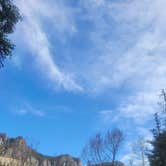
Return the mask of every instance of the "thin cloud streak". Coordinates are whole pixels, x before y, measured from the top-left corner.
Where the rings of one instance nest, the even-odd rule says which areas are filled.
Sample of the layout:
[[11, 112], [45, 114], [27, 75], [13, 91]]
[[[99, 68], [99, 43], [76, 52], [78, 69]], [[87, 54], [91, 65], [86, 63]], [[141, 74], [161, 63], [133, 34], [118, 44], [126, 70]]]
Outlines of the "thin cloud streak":
[[[23, 1], [16, 1], [23, 14], [23, 20], [22, 24], [20, 24], [22, 30], [24, 34], [24, 40], [34, 56], [35, 61], [38, 65], [38, 69], [52, 82], [54, 88], [62, 87], [66, 90], [71, 91], [82, 91], [82, 87], [76, 83], [70, 74], [65, 73], [59, 69], [59, 68], [54, 61], [53, 56], [50, 50], [50, 43], [45, 32], [40, 24], [40, 17], [43, 15], [48, 18], [53, 20], [57, 18], [60, 22], [56, 23], [60, 26], [62, 26], [61, 31], [64, 27], [64, 31], [66, 31], [65, 25], [65, 20], [67, 16], [63, 13], [61, 9], [53, 13], [52, 12], [48, 14], [49, 9], [50, 11], [50, 6], [47, 6], [48, 4], [41, 1], [30, 1], [26, 2], [22, 0]], [[57, 12], [59, 11], [60, 13]]]
[[39, 109], [33, 108], [35, 107], [30, 104], [26, 102], [25, 101], [23, 105], [22, 103], [19, 107], [15, 108], [17, 107], [14, 107], [10, 110], [15, 114], [22, 116], [29, 116], [29, 115], [42, 118], [45, 117], [45, 113]]

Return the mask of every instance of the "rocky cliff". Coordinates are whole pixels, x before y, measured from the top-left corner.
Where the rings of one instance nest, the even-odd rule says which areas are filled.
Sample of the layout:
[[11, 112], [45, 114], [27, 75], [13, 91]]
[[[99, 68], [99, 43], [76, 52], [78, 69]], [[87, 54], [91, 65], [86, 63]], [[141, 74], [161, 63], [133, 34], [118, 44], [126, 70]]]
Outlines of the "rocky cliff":
[[46, 156], [39, 153], [31, 147], [27, 145], [25, 139], [21, 137], [13, 138], [9, 138], [4, 134], [0, 134], [0, 157], [5, 159], [7, 158], [9, 159], [7, 164], [9, 165], [13, 165], [14, 164], [12, 162], [16, 162], [17, 161], [17, 164], [15, 164], [14, 165], [19, 166], [62, 166], [82, 166], [81, 162], [79, 158], [75, 158], [69, 155], [62, 155], [54, 157], [50, 156]]

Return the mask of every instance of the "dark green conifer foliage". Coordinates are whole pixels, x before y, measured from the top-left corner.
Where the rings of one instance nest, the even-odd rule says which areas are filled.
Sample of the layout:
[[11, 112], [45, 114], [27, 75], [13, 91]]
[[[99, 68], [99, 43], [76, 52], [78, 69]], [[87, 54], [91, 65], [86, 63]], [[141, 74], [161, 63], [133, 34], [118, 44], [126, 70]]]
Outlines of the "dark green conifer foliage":
[[158, 113], [155, 114], [155, 121], [156, 125], [155, 129], [152, 130], [153, 136], [154, 137], [153, 141], [150, 142], [153, 148], [148, 155], [149, 160], [150, 164], [150, 166], [166, 166], [166, 128], [165, 124], [161, 123], [164, 121], [165, 123], [166, 119], [166, 118], [164, 118], [166, 111], [165, 113], [166, 106], [165, 108], [166, 99], [166, 95], [164, 90], [162, 90], [162, 100], [163, 98], [162, 105], [164, 106], [163, 108], [163, 112], [162, 117], [159, 117]]
[[0, 0], [0, 66], [1, 68], [4, 64], [3, 65], [4, 60], [7, 57], [12, 55], [12, 51], [14, 47], [14, 45], [10, 40], [8, 37], [9, 34], [13, 33], [14, 29], [16, 24], [21, 18], [18, 8], [13, 4], [11, 0]]
[[153, 149], [149, 155], [150, 166], [166, 166], [166, 131], [163, 131], [163, 132], [156, 136], [154, 140], [154, 141], [151, 142], [151, 143], [153, 147]]

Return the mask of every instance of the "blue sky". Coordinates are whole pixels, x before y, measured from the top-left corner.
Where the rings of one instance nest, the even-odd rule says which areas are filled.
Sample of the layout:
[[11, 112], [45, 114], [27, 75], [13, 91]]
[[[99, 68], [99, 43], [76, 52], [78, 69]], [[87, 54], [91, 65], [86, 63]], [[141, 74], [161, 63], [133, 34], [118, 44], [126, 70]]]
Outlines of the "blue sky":
[[[116, 0], [46, 0], [14, 0], [14, 3], [18, 6], [24, 19], [17, 25], [15, 33], [10, 36], [16, 46], [13, 53], [13, 57], [5, 62], [5, 68], [1, 69], [0, 74], [0, 98], [1, 108], [0, 119], [1, 123], [0, 130], [7, 133], [10, 136], [16, 136], [21, 135], [25, 137], [30, 137], [40, 142], [39, 151], [45, 154], [51, 155], [65, 153], [69, 153], [75, 156], [79, 156], [82, 148], [90, 136], [97, 131], [115, 127], [121, 128], [126, 133], [126, 142], [128, 142], [138, 135], [142, 135], [149, 139], [150, 136], [149, 129], [153, 126], [152, 121], [154, 112], [158, 109], [157, 104], [159, 97], [160, 90], [166, 87], [166, 80], [165, 76], [166, 70], [166, 39], [165, 41], [166, 30], [165, 26], [166, 20], [165, 0]], [[131, 152], [125, 143], [128, 154], [121, 156], [123, 161], [127, 160]]]

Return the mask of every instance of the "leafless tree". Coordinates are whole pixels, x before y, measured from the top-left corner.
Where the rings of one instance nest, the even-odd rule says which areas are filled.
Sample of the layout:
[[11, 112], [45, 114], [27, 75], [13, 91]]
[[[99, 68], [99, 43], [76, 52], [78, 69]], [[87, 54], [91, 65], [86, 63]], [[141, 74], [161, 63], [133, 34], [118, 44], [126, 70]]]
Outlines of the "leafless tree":
[[140, 136], [136, 142], [134, 143], [133, 147], [133, 151], [138, 161], [139, 160], [141, 162], [141, 166], [147, 166], [148, 164], [147, 156], [146, 156], [148, 148], [147, 142], [144, 138]]
[[93, 137], [90, 139], [88, 143], [84, 148], [82, 152], [82, 157], [85, 163], [88, 163], [88, 165], [102, 165], [102, 164], [107, 162], [111, 162], [113, 166], [117, 165], [116, 164], [116, 158], [121, 146], [124, 139], [124, 136], [122, 131], [118, 129], [115, 129], [111, 131], [109, 130], [105, 133], [107, 134], [102, 134], [99, 132]]
[[161, 111], [159, 111], [155, 114], [157, 114], [159, 119], [158, 118], [158, 122], [160, 122], [160, 126], [161, 128], [160, 129], [164, 130], [162, 129], [166, 130], [166, 92], [163, 88], [160, 95], [160, 102], [158, 103], [161, 108]]
[[163, 112], [166, 113], [166, 93], [164, 89], [161, 90], [160, 98], [161, 102], [160, 100], [159, 105], [161, 105], [162, 109]]
[[134, 163], [133, 159], [129, 159], [129, 166], [134, 166]]
[[90, 139], [87, 145], [83, 148], [82, 155], [83, 160], [90, 165], [93, 163], [94, 164], [102, 163], [104, 160], [103, 151], [104, 139], [101, 134], [100, 132], [98, 133], [94, 136], [94, 137]]
[[122, 143], [124, 139], [124, 136], [121, 130], [117, 129], [115, 129], [111, 131], [108, 131], [105, 138], [105, 142], [104, 143], [107, 155], [111, 157], [112, 161], [112, 165], [114, 166], [115, 165], [116, 157]]

